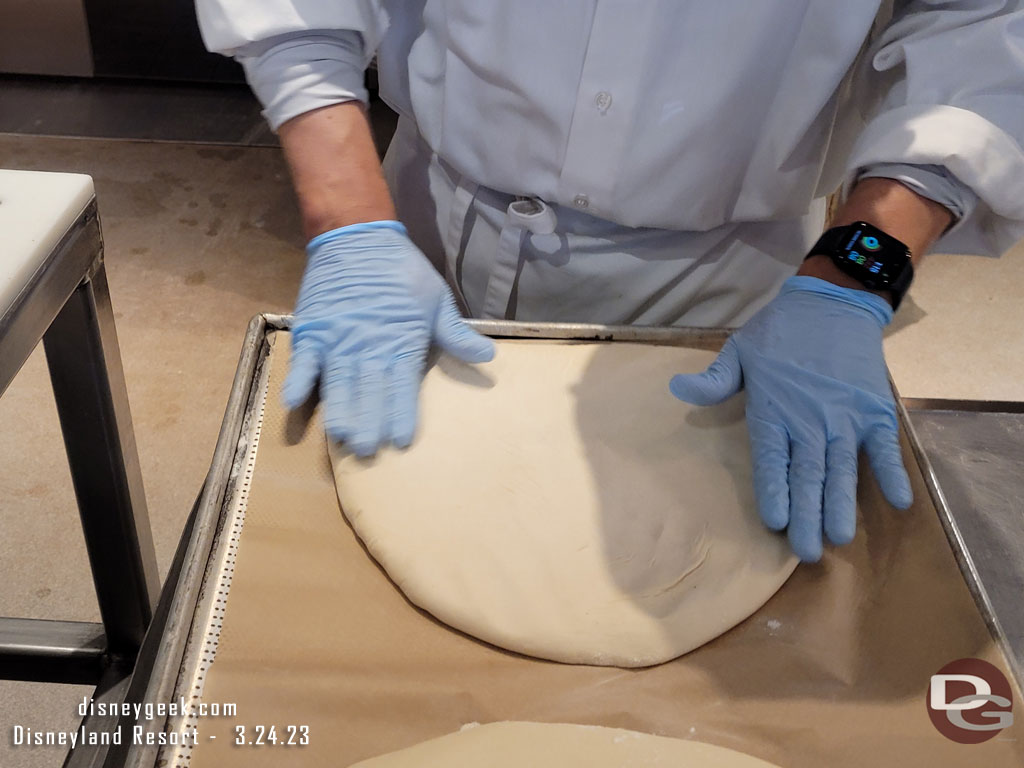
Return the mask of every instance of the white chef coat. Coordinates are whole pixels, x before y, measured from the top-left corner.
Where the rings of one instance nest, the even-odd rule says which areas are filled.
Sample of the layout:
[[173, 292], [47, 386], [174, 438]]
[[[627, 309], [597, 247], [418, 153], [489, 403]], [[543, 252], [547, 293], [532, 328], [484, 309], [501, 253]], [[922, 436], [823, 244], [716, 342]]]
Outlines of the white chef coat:
[[[559, 232], [577, 212], [570, 240], [585, 223], [625, 258], [629, 249], [658, 229], [680, 234], [659, 248], [698, 263], [708, 233], [742, 242], [747, 228], [789, 222], [756, 243], [733, 265], [735, 277], [766, 265], [763, 255], [795, 266], [820, 223], [820, 198], [863, 173], [898, 177], [962, 216], [936, 249], [998, 255], [1024, 235], [1024, 12], [1021, 1], [987, 0], [884, 2], [880, 0], [761, 0], [739, 4], [690, 0], [516, 0], [197, 0], [201, 26], [208, 48], [239, 57], [274, 126], [305, 110], [362, 97], [362, 71], [376, 50], [382, 96], [420, 135], [406, 138], [406, 158], [420, 157], [420, 170], [407, 168], [407, 178], [448, 167], [453, 200], [460, 184], [476, 189], [467, 216], [490, 194], [532, 197], [560, 212]], [[621, 308], [612, 314], [640, 321], [683, 322], [680, 306], [649, 317]], [[450, 277], [461, 245], [442, 236]], [[511, 305], [514, 285], [483, 314]], [[496, 230], [495, 243], [512, 238], [508, 219]], [[619, 225], [614, 235], [601, 230], [600, 221]], [[634, 311], [650, 297], [635, 296]], [[779, 282], [771, 274], [762, 289]]]

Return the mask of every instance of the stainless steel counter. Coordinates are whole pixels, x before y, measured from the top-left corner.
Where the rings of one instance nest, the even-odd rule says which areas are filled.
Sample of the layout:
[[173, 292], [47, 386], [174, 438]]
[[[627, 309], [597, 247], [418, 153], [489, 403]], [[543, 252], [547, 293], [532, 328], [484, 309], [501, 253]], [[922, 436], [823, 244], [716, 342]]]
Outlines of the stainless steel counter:
[[967, 580], [995, 637], [1002, 642], [1019, 681], [1024, 679], [1024, 494], [1024, 403], [939, 400], [905, 400], [910, 423], [927, 458], [933, 491], [943, 499], [936, 505], [950, 513], [944, 523]]

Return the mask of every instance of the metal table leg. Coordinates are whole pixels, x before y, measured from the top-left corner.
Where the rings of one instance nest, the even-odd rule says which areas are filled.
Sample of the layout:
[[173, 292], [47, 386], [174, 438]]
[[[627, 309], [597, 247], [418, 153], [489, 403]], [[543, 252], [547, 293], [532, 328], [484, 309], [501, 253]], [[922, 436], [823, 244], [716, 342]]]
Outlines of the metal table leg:
[[102, 625], [90, 622], [5, 618], [0, 625], [0, 648], [5, 649], [0, 655], [0, 678], [41, 682], [93, 684], [100, 678], [104, 663], [105, 636]]
[[104, 627], [110, 653], [135, 656], [155, 608], [159, 587], [155, 556], [106, 277], [101, 261], [96, 272], [74, 291], [44, 335], [44, 345]]

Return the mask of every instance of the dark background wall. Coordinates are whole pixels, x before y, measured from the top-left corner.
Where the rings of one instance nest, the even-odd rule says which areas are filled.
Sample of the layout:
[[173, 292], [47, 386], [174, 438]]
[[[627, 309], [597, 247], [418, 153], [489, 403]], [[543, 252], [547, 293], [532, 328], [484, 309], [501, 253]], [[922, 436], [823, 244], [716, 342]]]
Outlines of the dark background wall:
[[216, 83], [240, 83], [245, 81], [241, 68], [228, 58], [208, 53], [203, 46], [192, 0], [0, 0], [0, 73], [28, 75], [62, 75], [76, 77], [135, 78]]
[[94, 63], [94, 75], [104, 77], [132, 77], [219, 82], [244, 82], [241, 68], [232, 60], [206, 51], [201, 40], [192, 0], [84, 0]]

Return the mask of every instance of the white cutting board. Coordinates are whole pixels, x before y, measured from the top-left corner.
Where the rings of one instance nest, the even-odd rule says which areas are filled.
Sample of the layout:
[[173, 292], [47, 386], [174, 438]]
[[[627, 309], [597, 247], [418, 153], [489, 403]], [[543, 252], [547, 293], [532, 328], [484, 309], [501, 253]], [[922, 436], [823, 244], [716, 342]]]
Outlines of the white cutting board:
[[29, 171], [0, 170], [0, 316], [4, 315], [33, 275], [75, 220], [84, 210], [94, 195], [93, 179], [88, 175]]

